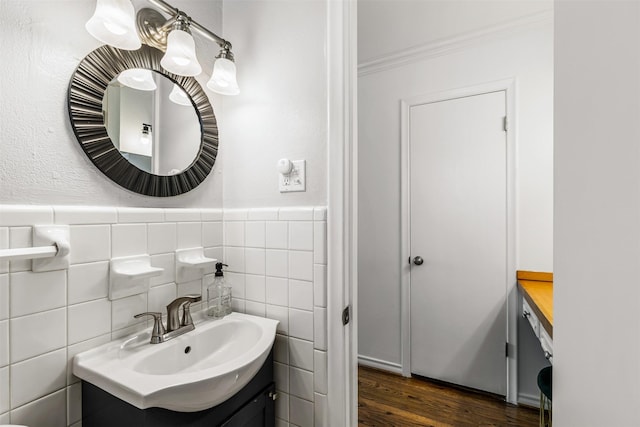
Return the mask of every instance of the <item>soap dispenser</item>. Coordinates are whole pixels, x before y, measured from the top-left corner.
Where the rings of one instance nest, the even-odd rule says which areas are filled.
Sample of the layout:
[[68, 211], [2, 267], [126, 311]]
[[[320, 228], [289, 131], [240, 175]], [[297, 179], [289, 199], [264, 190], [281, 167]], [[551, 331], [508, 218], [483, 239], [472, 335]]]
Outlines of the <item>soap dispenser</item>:
[[232, 312], [231, 305], [231, 288], [225, 280], [222, 268], [227, 265], [219, 261], [216, 265], [216, 270], [213, 283], [207, 288], [207, 316], [215, 318], [221, 318]]

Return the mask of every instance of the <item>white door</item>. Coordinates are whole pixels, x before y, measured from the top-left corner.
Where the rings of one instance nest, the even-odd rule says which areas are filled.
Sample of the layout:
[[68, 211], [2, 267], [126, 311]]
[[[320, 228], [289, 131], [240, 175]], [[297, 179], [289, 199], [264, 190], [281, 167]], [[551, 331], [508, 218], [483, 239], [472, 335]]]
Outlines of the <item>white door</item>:
[[507, 222], [507, 171], [505, 119], [506, 113], [506, 95], [504, 91], [495, 92], [414, 106], [410, 107], [409, 136], [410, 173], [411, 321], [411, 373], [502, 395], [506, 395], [506, 356]]

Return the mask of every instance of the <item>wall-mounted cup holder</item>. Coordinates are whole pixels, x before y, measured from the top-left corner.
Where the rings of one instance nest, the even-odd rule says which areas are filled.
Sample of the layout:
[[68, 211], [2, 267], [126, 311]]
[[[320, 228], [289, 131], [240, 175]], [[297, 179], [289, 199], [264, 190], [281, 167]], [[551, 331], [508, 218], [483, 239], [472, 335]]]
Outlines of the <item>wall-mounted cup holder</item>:
[[149, 288], [149, 278], [156, 277], [161, 275], [165, 269], [151, 266], [150, 260], [150, 256], [145, 254], [137, 256], [115, 258], [110, 261], [110, 276], [109, 299], [112, 300], [147, 292]]
[[200, 247], [195, 247], [197, 248], [180, 249], [176, 251], [176, 283], [183, 283], [195, 280], [201, 279], [203, 275], [203, 270], [206, 268], [215, 266], [217, 259], [209, 258], [204, 255], [204, 248]]

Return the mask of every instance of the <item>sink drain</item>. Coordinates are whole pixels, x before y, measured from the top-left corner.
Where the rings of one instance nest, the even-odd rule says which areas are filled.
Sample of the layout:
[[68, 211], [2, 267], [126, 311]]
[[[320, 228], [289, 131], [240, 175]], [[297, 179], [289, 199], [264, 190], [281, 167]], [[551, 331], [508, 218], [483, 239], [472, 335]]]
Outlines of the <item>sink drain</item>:
[[184, 353], [187, 354], [191, 351], [191, 347], [189, 346], [188, 346], [184, 349]]

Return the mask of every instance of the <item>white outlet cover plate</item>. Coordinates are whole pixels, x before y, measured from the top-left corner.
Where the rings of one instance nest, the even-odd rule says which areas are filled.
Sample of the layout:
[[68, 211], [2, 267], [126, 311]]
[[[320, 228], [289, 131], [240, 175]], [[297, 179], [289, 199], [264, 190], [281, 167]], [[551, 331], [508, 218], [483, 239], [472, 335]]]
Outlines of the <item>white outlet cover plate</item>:
[[279, 174], [279, 190], [281, 193], [290, 192], [306, 192], [306, 160], [296, 160], [292, 161], [293, 167], [291, 173], [287, 175]]

